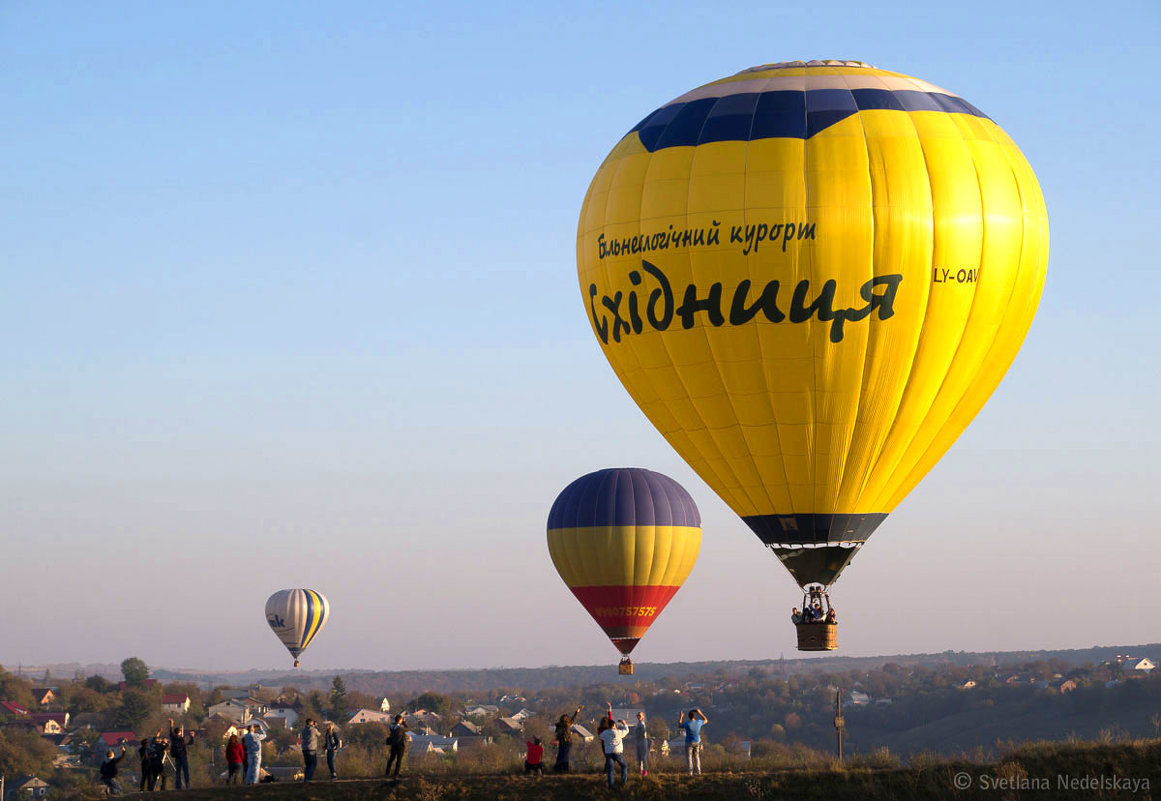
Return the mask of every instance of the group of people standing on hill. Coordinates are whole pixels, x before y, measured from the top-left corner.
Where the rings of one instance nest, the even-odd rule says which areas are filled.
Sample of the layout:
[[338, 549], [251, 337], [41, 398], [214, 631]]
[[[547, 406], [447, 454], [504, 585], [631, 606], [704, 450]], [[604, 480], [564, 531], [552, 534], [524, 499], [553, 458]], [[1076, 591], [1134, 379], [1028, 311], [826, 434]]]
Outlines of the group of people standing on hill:
[[[610, 788], [614, 787], [616, 771], [619, 767], [621, 785], [627, 783], [629, 768], [624, 755], [624, 740], [630, 737], [635, 749], [637, 769], [642, 777], [648, 775], [650, 742], [644, 711], [638, 711], [635, 725], [631, 728], [625, 720], [614, 721], [611, 712], [599, 720], [597, 733], [605, 760], [606, 779]], [[700, 756], [702, 743], [700, 732], [709, 719], [697, 708], [685, 713], [679, 713], [678, 726], [684, 731], [688, 771], [689, 775], [701, 774]], [[565, 773], [570, 772], [571, 753], [574, 735], [572, 729], [584, 706], [580, 704], [572, 715], [561, 715], [554, 728], [557, 745], [557, 755], [553, 771]], [[542, 760], [544, 749], [538, 737], [526, 743], [525, 773], [543, 774]]]
[[[325, 755], [326, 762], [332, 781], [339, 779], [336, 762], [337, 752], [344, 746], [338, 731], [332, 722], [326, 722], [324, 731], [320, 731], [312, 718], [307, 718], [300, 734], [300, 744], [304, 767], [303, 774], [303, 782], [308, 783], [313, 780], [317, 769], [320, 749]], [[397, 715], [389, 725], [385, 744], [389, 750], [385, 776], [398, 778], [407, 747], [409, 726], [402, 715]]]
[[[169, 736], [164, 738], [160, 729], [153, 738], [143, 738], [138, 751], [141, 762], [140, 792], [167, 789], [167, 762], [175, 773], [177, 790], [190, 786], [188, 747], [195, 738], [170, 719]], [[608, 785], [613, 788], [617, 767], [623, 784], [627, 783], [629, 768], [624, 755], [624, 740], [630, 737], [635, 749], [637, 769], [642, 777], [648, 775], [650, 742], [644, 711], [639, 711], [633, 728], [624, 720], [613, 721], [611, 711], [599, 721], [597, 735], [601, 743]], [[259, 725], [253, 723], [240, 738], [236, 732], [229, 736], [225, 749], [228, 771], [226, 783], [258, 784], [261, 778], [262, 746], [265, 735]], [[343, 743], [333, 723], [327, 722], [321, 732], [312, 719], [307, 718], [300, 734], [304, 783], [311, 782], [317, 770], [319, 751], [324, 752], [331, 779], [338, 780], [336, 756]], [[678, 726], [684, 731], [688, 773], [700, 775], [701, 729], [709, 720], [698, 708], [679, 713]], [[584, 706], [580, 704], [571, 715], [561, 715], [554, 727], [557, 752], [553, 771], [569, 774], [575, 725]], [[402, 715], [396, 715], [389, 727], [386, 743], [388, 754], [385, 776], [398, 779], [408, 742], [409, 727]], [[122, 746], [120, 756], [110, 749], [100, 768], [101, 779], [111, 796], [120, 794], [119, 766], [128, 751]], [[542, 775], [544, 748], [539, 737], [526, 742], [525, 772]]]
[[337, 751], [343, 746], [337, 730], [332, 722], [325, 722], [325, 732], [320, 732], [313, 719], [307, 718], [303, 729], [300, 735], [300, 746], [304, 764], [304, 783], [312, 781], [318, 765], [318, 757], [320, 749], [324, 752], [331, 780], [337, 780], [338, 776], [336, 764]]
[[259, 725], [251, 724], [240, 739], [236, 733], [230, 735], [225, 749], [228, 772], [227, 777], [227, 784], [237, 783], [240, 777], [244, 784], [257, 784], [260, 778], [262, 755], [262, 742], [266, 737]]
[[[143, 792], [167, 789], [168, 779], [167, 766], [174, 771], [176, 789], [190, 788], [188, 746], [195, 740], [192, 732], [187, 735], [181, 725], [174, 726], [174, 721], [170, 718], [168, 736], [164, 736], [160, 728], [152, 738], [146, 737], [141, 740], [138, 750], [140, 765], [139, 791]], [[119, 778], [120, 764], [127, 754], [127, 750], [123, 745], [119, 755], [112, 749], [108, 750], [99, 770], [101, 780], [110, 796], [122, 793]]]

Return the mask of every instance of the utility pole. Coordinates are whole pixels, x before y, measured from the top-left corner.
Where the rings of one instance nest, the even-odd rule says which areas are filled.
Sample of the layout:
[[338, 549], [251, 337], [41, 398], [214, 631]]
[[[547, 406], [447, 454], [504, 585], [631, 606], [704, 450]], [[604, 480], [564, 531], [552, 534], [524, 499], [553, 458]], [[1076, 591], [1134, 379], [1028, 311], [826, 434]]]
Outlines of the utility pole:
[[842, 714], [841, 703], [841, 690], [836, 690], [836, 712], [834, 720], [834, 724], [837, 736], [837, 756], [840, 763], [843, 761], [843, 750], [842, 745], [843, 731], [845, 724]]

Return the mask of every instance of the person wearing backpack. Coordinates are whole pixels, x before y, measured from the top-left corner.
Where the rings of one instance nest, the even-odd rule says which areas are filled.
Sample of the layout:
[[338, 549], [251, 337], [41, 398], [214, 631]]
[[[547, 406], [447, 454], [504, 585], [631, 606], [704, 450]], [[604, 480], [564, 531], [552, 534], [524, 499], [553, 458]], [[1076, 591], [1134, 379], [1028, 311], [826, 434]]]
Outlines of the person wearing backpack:
[[391, 776], [392, 765], [394, 762], [394, 777], [398, 778], [402, 762], [408, 743], [407, 732], [409, 728], [402, 715], [397, 715], [389, 728], [389, 733], [386, 741], [389, 748], [389, 753], [385, 775]]
[[327, 721], [324, 737], [324, 747], [328, 769], [329, 769], [332, 781], [338, 779], [336, 767], [335, 763], [336, 753], [342, 746], [342, 742], [336, 729], [333, 722]]

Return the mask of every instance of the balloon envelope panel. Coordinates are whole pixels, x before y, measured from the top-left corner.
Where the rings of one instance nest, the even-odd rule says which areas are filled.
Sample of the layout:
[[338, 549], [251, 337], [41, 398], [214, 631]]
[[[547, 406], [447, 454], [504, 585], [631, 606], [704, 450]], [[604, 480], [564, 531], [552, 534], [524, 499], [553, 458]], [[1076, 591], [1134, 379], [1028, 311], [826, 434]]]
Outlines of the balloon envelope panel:
[[648, 115], [615, 146], [592, 180], [581, 211], [577, 243], [579, 286], [600, 346], [626, 389], [674, 448], [784, 562], [800, 583], [832, 583], [861, 544], [954, 442], [982, 407], [1015, 357], [1034, 316], [1045, 276], [1048, 242], [1046, 211], [1036, 179], [1021, 152], [995, 122], [961, 98], [918, 79], [853, 62], [792, 62], [755, 68], [693, 90]]
[[691, 497], [677, 482], [659, 473], [637, 468], [601, 470], [577, 479], [558, 496], [549, 514], [547, 539], [551, 558], [562, 579], [618, 649], [627, 656], [692, 571], [700, 546], [702, 521]]
[[308, 589], [285, 589], [275, 593], [266, 601], [265, 615], [271, 629], [295, 659], [304, 651], [326, 623], [329, 616], [329, 603], [321, 593]]

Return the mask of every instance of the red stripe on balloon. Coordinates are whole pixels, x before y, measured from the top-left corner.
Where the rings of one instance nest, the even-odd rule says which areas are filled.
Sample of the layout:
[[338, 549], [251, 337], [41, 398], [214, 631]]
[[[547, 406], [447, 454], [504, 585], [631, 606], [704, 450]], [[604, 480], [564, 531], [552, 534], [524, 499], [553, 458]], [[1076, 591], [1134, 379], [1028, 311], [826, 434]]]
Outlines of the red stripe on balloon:
[[623, 586], [591, 586], [570, 588], [584, 607], [623, 653], [627, 654], [643, 635], [679, 589], [677, 585], [662, 585], [640, 586], [627, 585]]

